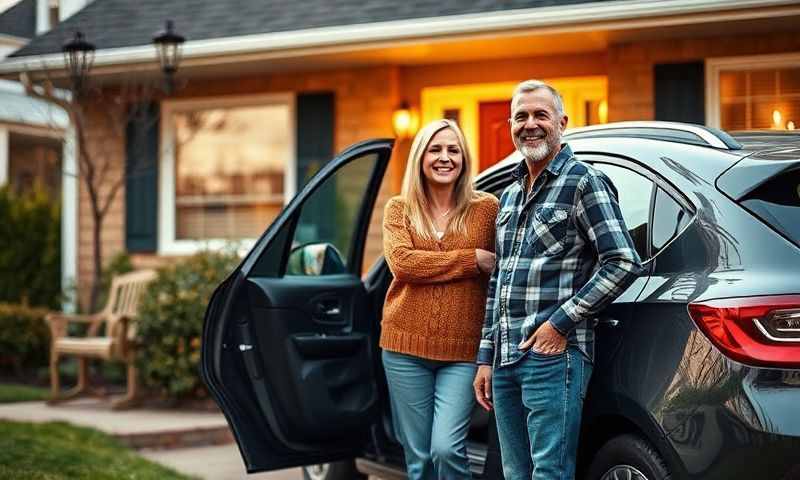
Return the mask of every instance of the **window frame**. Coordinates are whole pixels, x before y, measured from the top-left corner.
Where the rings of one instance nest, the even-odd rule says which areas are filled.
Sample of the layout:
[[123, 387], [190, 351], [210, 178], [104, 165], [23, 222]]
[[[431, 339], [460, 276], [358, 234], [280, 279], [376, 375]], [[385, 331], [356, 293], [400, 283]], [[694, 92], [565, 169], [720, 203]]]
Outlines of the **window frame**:
[[214, 108], [251, 107], [274, 105], [284, 105], [288, 107], [291, 134], [289, 139], [290, 153], [284, 176], [284, 207], [297, 192], [296, 184], [297, 154], [296, 97], [294, 93], [286, 92], [254, 95], [242, 95], [183, 100], [166, 100], [162, 102], [162, 112], [160, 126], [160, 149], [158, 189], [159, 199], [158, 240], [157, 253], [161, 255], [189, 255], [204, 249], [219, 249], [233, 242], [239, 244], [244, 251], [251, 249], [258, 238], [189, 240], [176, 238], [176, 229], [177, 213], [176, 209], [175, 134], [173, 115], [177, 113]]
[[719, 81], [720, 73], [727, 71], [755, 70], [794, 67], [800, 67], [800, 53], [788, 53], [786, 54], [760, 55], [718, 58], [706, 58], [705, 63], [706, 103], [705, 107], [706, 115], [706, 125], [715, 128], [721, 128], [721, 113]]

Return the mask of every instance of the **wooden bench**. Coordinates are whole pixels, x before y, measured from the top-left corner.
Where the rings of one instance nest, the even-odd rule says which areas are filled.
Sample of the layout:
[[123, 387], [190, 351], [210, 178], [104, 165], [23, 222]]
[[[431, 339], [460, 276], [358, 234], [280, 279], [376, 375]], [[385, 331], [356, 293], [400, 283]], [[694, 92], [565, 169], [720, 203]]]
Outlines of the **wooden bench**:
[[[99, 313], [88, 315], [73, 315], [58, 313], [50, 313], [46, 318], [51, 330], [50, 374], [51, 378], [51, 404], [65, 401], [90, 392], [88, 381], [88, 359], [97, 359], [109, 361], [121, 361], [127, 365], [127, 393], [123, 398], [112, 403], [112, 408], [117, 409], [129, 408], [137, 402], [137, 370], [135, 364], [135, 319], [140, 299], [148, 284], [156, 278], [156, 272], [152, 270], [140, 270], [113, 277], [107, 303]], [[58, 364], [62, 356], [78, 357], [79, 363], [77, 385], [69, 391], [61, 395]], [[89, 324], [86, 336], [81, 337], [67, 336], [67, 326], [71, 322]], [[100, 336], [102, 325], [106, 327]]]

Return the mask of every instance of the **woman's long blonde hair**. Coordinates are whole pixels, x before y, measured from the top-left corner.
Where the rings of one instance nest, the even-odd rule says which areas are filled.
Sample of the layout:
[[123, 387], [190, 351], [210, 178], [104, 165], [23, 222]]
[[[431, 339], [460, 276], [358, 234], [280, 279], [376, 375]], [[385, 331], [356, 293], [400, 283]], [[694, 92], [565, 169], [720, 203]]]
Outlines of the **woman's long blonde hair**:
[[421, 237], [430, 240], [434, 238], [435, 226], [428, 207], [429, 202], [427, 183], [422, 168], [422, 159], [431, 140], [436, 133], [449, 128], [455, 133], [463, 156], [462, 168], [454, 188], [455, 204], [447, 230], [451, 230], [466, 236], [466, 218], [472, 201], [476, 195], [472, 185], [471, 166], [471, 158], [465, 138], [457, 124], [451, 120], [441, 119], [428, 123], [416, 134], [411, 147], [404, 178], [401, 194], [405, 201], [405, 209], [411, 225]]

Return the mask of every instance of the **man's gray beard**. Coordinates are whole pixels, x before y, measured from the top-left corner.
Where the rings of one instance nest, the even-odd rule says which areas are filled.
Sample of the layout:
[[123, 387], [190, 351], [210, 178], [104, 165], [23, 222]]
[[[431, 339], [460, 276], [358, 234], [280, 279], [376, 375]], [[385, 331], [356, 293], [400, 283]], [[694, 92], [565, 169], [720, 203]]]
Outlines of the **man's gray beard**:
[[546, 142], [542, 142], [539, 146], [535, 147], [529, 147], [523, 144], [520, 148], [520, 151], [525, 158], [535, 163], [544, 160], [549, 154], [551, 150], [550, 145]]

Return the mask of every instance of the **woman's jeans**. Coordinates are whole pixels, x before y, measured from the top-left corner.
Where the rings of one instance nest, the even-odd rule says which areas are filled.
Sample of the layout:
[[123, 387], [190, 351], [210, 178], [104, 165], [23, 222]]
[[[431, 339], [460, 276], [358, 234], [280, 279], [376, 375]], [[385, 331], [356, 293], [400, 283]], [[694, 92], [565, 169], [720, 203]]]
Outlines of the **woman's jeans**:
[[384, 350], [382, 356], [390, 394], [393, 422], [397, 438], [403, 444], [409, 480], [471, 479], [466, 448], [466, 440], [472, 410], [475, 402], [472, 384], [476, 371], [476, 365], [471, 362], [456, 362], [436, 361]]
[[505, 480], [572, 480], [574, 476], [583, 402], [593, 366], [578, 349], [568, 347], [564, 352], [554, 355], [545, 355], [530, 351], [517, 362], [511, 365], [493, 369], [492, 382], [494, 408], [501, 450], [501, 455]]

